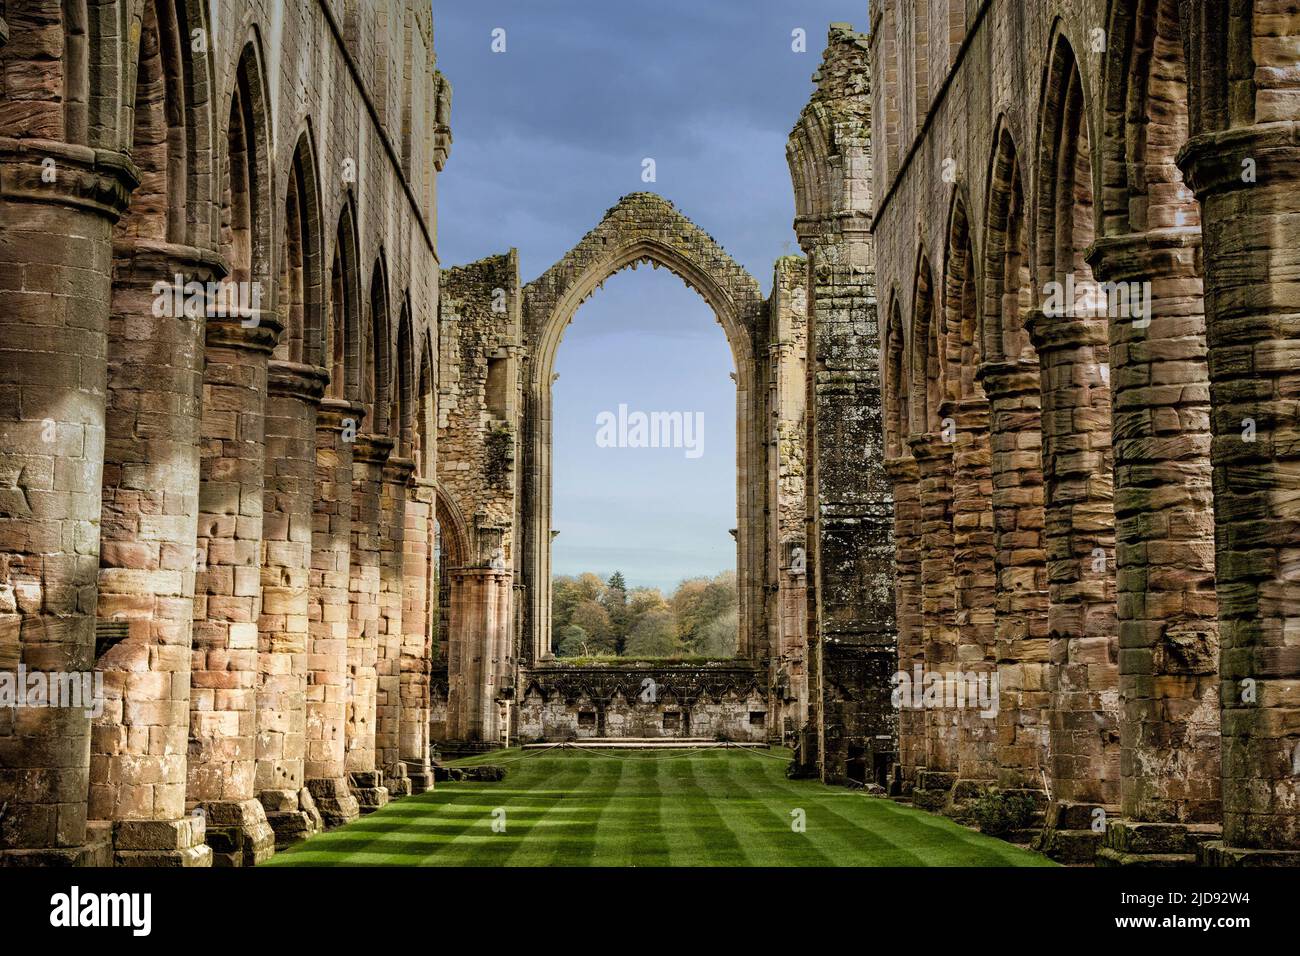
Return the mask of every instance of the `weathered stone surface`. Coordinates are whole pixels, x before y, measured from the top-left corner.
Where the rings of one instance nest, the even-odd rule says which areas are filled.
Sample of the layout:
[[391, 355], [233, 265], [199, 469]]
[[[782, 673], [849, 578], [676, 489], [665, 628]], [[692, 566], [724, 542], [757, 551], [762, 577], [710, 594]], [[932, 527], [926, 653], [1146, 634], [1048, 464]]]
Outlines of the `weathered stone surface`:
[[[315, 409], [327, 384], [334, 402], [381, 419], [406, 454], [418, 427], [430, 475], [436, 434], [415, 409], [432, 404], [439, 275], [434, 238], [434, 182], [449, 149], [449, 87], [433, 67], [431, 12], [359, 17], [350, 39], [330, 5], [301, 5], [275, 13], [222, 2], [182, 20], [177, 5], [109, 6], [103, 30], [62, 22], [68, 11], [6, 11], [0, 71], [0, 309], [7, 326], [0, 371], [0, 412], [6, 437], [0, 487], [0, 667], [102, 675], [102, 708], [42, 708], [0, 720], [0, 860], [158, 866], [256, 863], [272, 850], [263, 804], [297, 831], [319, 828], [319, 815], [303, 785], [312, 777], [337, 822], [357, 813], [344, 781], [346, 632], [351, 554], [351, 430]], [[375, 267], [370, 299], [401, 304], [362, 349], [362, 262]], [[393, 634], [401, 633], [401, 537], [380, 600]], [[383, 415], [373, 414], [375, 372], [385, 386]], [[232, 316], [222, 301], [231, 292], [248, 310]], [[254, 32], [277, 39], [264, 50], [248, 42]], [[385, 755], [398, 760], [395, 733], [385, 738]], [[341, 465], [349, 494], [337, 494]], [[208, 816], [195, 831], [194, 808]]]
[[[874, 4], [871, 31], [875, 206], [870, 207], [877, 277], [889, 318], [882, 344], [886, 438], [895, 497], [900, 665], [944, 671], [952, 660], [985, 665], [983, 623], [990, 620], [1000, 695], [991, 768], [1000, 785], [1039, 787], [1055, 801], [1044, 846], [1062, 859], [1085, 860], [1100, 837], [1087, 816], [1107, 810], [1107, 862], [1122, 865], [1231, 864], [1236, 855], [1199, 849], [1221, 820], [1225, 845], [1239, 849], [1296, 847], [1294, 700], [1278, 683], [1294, 683], [1300, 659], [1285, 650], [1297, 604], [1286, 585], [1292, 496], [1283, 490], [1294, 444], [1289, 433], [1293, 287], [1277, 279], [1294, 271], [1297, 214], [1294, 70], [1224, 102], [1206, 88], [1250, 32], [1251, 14], [1165, 0], [1136, 3], [1060, 0], [1034, 5], [995, 0], [973, 18], [950, 10], [949, 30], [935, 31], [915, 4]], [[926, 769], [990, 766], [978, 722], [930, 711], [900, 713], [900, 790], [923, 780]], [[984, 489], [983, 418], [972, 374], [988, 399], [989, 490]], [[992, 501], [993, 579], [988, 581], [982, 502]], [[1295, 34], [1296, 23], [1269, 17], [1268, 35]], [[1100, 290], [1092, 299], [1053, 297], [1071, 287]], [[1271, 65], [1280, 48], [1266, 42], [1252, 54]], [[953, 455], [933, 454], [947, 423]], [[1108, 41], [1100, 56], [1088, 40], [1100, 25]], [[1265, 154], [1272, 172], [1267, 182], [1250, 171]]]

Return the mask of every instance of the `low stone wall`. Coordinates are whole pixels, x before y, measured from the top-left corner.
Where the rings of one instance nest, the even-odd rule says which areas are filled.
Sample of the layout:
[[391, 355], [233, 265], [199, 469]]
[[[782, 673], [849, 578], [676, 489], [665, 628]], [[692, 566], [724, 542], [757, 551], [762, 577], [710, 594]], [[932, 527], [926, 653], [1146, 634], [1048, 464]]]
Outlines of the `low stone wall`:
[[769, 738], [766, 674], [758, 667], [748, 663], [724, 662], [693, 665], [620, 664], [616, 665], [555, 665], [528, 669], [523, 676], [516, 723], [516, 737], [522, 742], [611, 737], [681, 738], [704, 737], [758, 743]]

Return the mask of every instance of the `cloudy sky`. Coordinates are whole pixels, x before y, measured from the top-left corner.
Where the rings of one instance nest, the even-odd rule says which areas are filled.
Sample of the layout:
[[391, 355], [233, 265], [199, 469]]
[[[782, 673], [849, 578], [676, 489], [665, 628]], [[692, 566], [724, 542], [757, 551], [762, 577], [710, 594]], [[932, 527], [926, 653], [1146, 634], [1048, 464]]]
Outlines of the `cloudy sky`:
[[[516, 247], [524, 283], [537, 277], [581, 239], [624, 194], [644, 190], [659, 192], [710, 234], [769, 291], [773, 260], [796, 249], [792, 232], [793, 198], [784, 156], [785, 139], [808, 97], [831, 21], [867, 28], [867, 0], [433, 0], [438, 66], [453, 82], [453, 154], [439, 182], [439, 250], [444, 266], [467, 262]], [[734, 364], [723, 332], [705, 303], [667, 271], [644, 267], [615, 276], [580, 309], [558, 353], [555, 404], [554, 568], [557, 574], [622, 570], [630, 584], [672, 588], [681, 578], [733, 568], [736, 491]], [[597, 416], [623, 404], [631, 412], [669, 411], [703, 415], [703, 454], [688, 458], [685, 449], [608, 448], [597, 445]], [[655, 160], [656, 183], [641, 181], [645, 158]], [[795, 29], [806, 31], [807, 51], [793, 51]], [[504, 30], [505, 53], [492, 52], [496, 30]]]

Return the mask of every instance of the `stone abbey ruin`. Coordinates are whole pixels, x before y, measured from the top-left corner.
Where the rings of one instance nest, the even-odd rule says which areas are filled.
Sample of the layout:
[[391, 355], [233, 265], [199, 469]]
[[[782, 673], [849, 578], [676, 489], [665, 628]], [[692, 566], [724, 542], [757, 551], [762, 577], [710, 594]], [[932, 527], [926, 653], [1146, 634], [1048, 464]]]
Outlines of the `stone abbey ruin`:
[[[0, 691], [0, 864], [252, 866], [284, 846], [434, 784], [434, 754], [566, 738], [715, 736], [793, 746], [798, 773], [873, 787], [961, 821], [988, 788], [1033, 800], [1038, 844], [1059, 861], [1127, 864], [1294, 865], [1300, 862], [1300, 11], [1292, 0], [874, 0], [867, 32], [832, 24], [813, 93], [787, 140], [799, 254], [777, 260], [769, 293], [669, 200], [645, 191], [624, 196], [550, 270], [525, 283], [514, 252], [451, 268], [438, 259], [436, 181], [451, 153], [451, 84], [436, 68], [429, 4], [360, 0], [0, 0]], [[705, 299], [723, 328], [736, 365], [739, 654], [732, 662], [572, 664], [551, 649], [552, 384], [557, 347], [577, 309], [610, 275], [646, 262], [670, 270]]]

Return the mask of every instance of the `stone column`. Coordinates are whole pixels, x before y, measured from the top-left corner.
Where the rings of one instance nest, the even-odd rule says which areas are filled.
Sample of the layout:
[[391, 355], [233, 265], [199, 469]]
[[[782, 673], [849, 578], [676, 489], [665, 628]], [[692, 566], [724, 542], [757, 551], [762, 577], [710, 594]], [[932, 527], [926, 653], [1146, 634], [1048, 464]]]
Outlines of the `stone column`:
[[432, 674], [432, 624], [429, 613], [432, 554], [430, 543], [435, 505], [435, 483], [428, 479], [412, 477], [408, 486], [405, 513], [402, 632], [400, 667], [401, 714], [399, 732], [399, 755], [406, 767], [414, 794], [434, 788], [430, 749], [430, 681]]
[[479, 567], [452, 569], [453, 627], [448, 669], [459, 677], [451, 715], [456, 724], [448, 732], [453, 739], [480, 741], [495, 740], [498, 729], [496, 699], [503, 673], [502, 656], [510, 640], [510, 615], [511, 575], [507, 570]]
[[383, 549], [380, 527], [380, 509], [384, 466], [393, 448], [393, 439], [378, 435], [358, 435], [353, 451], [352, 513], [349, 591], [350, 617], [348, 636], [348, 677], [350, 688], [347, 712], [345, 766], [348, 772], [350, 786], [363, 812], [370, 812], [385, 805], [388, 798], [381, 770], [377, 769], [375, 752], [377, 659], [379, 632], [380, 555]]
[[1114, 526], [1107, 321], [1104, 316], [1074, 315], [1049, 316], [1038, 310], [1029, 317], [1028, 328], [1039, 357], [1042, 399], [1045, 524], [1050, 604], [1049, 614], [1052, 708], [1051, 712], [1052, 812], [1048, 819], [1053, 830], [1071, 832], [1048, 850], [1058, 858], [1088, 859], [1100, 835], [1092, 829], [1096, 808], [1119, 809], [1118, 646], [1115, 611]]
[[[910, 444], [916, 464], [920, 505], [919, 534], [921, 549], [921, 598], [922, 642], [925, 675], [928, 680], [931, 674], [946, 678], [955, 668], [957, 656], [957, 636], [954, 624], [954, 573], [951, 512], [953, 443], [941, 432], [931, 432], [911, 437]], [[923, 715], [926, 732], [925, 770], [919, 773], [913, 798], [917, 805], [927, 809], [946, 809], [957, 776], [958, 762], [958, 734], [954, 716], [946, 707], [926, 704]]]
[[214, 865], [252, 866], [274, 854], [274, 837], [255, 787], [256, 737], [262, 527], [264, 519], [264, 425], [268, 361], [281, 327], [277, 316], [260, 311], [247, 318], [209, 318], [206, 332], [195, 616], [191, 678], [191, 718], [187, 802], [204, 810], [208, 844], [214, 850]]
[[891, 704], [891, 678], [897, 667], [894, 588], [893, 504], [885, 472], [878, 327], [871, 248], [867, 235], [855, 231], [831, 241], [801, 239], [810, 261], [810, 299], [807, 420], [808, 490], [809, 641], [813, 643], [815, 673], [810, 682], [819, 736], [820, 772], [824, 780], [841, 780], [848, 774], [850, 760], [860, 761], [868, 781], [896, 755], [897, 716]]
[[183, 246], [127, 238], [116, 245], [113, 302], [109, 328], [108, 405], [97, 614], [101, 620], [127, 622], [127, 637], [105, 650], [97, 665], [104, 675], [105, 707], [92, 729], [90, 819], [113, 821], [116, 862], [121, 865], [202, 866], [212, 862], [201, 817], [186, 815], [187, 752], [190, 723], [190, 677], [195, 585], [195, 544], [199, 511], [200, 437], [206, 295], [185, 303], [183, 289], [188, 282], [209, 283], [225, 271], [215, 254]]
[[[1300, 269], [1300, 124], [1293, 119], [1198, 135], [1189, 141], [1179, 156], [1179, 166], [1201, 202], [1209, 360], [1212, 387], [1213, 473], [1221, 688], [1223, 842], [1209, 846], [1210, 862], [1300, 862], [1300, 737], [1300, 580], [1294, 568], [1300, 533], [1296, 501], [1296, 475], [1300, 468], [1300, 431], [1296, 423], [1296, 397], [1300, 392], [1300, 285], [1294, 280]], [[1278, 41], [1275, 55], [1285, 55], [1286, 44]]]
[[916, 784], [918, 771], [926, 767], [926, 736], [924, 711], [915, 704], [916, 681], [922, 679], [925, 661], [922, 620], [920, 527], [922, 516], [919, 492], [919, 473], [916, 459], [909, 454], [885, 460], [885, 468], [892, 484], [894, 503], [895, 581], [896, 615], [898, 630], [898, 671], [906, 675], [906, 681], [898, 684], [898, 761], [900, 768], [900, 787], [902, 795], [911, 795]]
[[[120, 154], [46, 141], [0, 138], [0, 372], [0, 622], [0, 669], [89, 673], [95, 661], [95, 611], [105, 425], [106, 327], [109, 321], [112, 229], [139, 177], [128, 159]], [[0, 862], [56, 864], [107, 864], [107, 843], [86, 832], [91, 707], [26, 707], [0, 710], [0, 805], [8, 805], [0, 823]], [[54, 161], [55, 181], [49, 182], [47, 158]]]
[[[486, 738], [495, 742], [500, 740], [507, 729], [503, 724], [503, 714], [507, 724], [513, 721], [513, 707], [515, 651], [517, 633], [515, 617], [513, 613], [515, 588], [511, 574], [507, 571], [494, 569], [495, 600], [492, 668], [487, 697], [490, 701], [489, 721], [490, 731]], [[498, 702], [510, 699], [510, 704], [503, 710]]]
[[1048, 588], [1045, 546], [1039, 364], [1013, 361], [982, 364], [980, 371], [982, 385], [989, 400], [992, 502], [995, 533], [997, 587], [994, 625], [999, 684], [998, 743], [998, 786], [1003, 789], [1028, 789], [1045, 793], [1050, 711]]
[[[968, 801], [978, 798], [982, 790], [997, 780], [997, 712], [1001, 704], [996, 698], [995, 600], [996, 580], [988, 401], [980, 396], [947, 404], [940, 413], [953, 420], [952, 525], [954, 582], [954, 624], [957, 642], [957, 667], [966, 677], [968, 695], [957, 716], [959, 725], [958, 786], [953, 799]], [[969, 689], [977, 690], [977, 699], [971, 700]], [[976, 675], [973, 689], [968, 675]]]
[[345, 768], [348, 638], [350, 615], [349, 591], [352, 514], [353, 447], [366, 410], [359, 404], [325, 397], [317, 414], [311, 571], [309, 577], [307, 710], [307, 741], [304, 770], [307, 786], [327, 826], [335, 827], [356, 819], [361, 811], [350, 791]]
[[317, 413], [329, 375], [322, 368], [275, 360], [269, 365], [266, 413], [266, 466], [261, 573], [262, 599], [259, 626], [256, 763], [255, 786], [280, 848], [320, 831], [323, 823], [305, 783], [306, 721], [311, 567], [315, 492]]
[[405, 765], [400, 758], [400, 730], [402, 719], [403, 580], [404, 576], [407, 486], [416, 465], [412, 459], [390, 457], [384, 465], [380, 517], [380, 562], [379, 627], [377, 668], [376, 739], [376, 766], [384, 772], [384, 782], [391, 798], [410, 794], [413, 790]]
[[1181, 228], [1097, 240], [1088, 256], [1097, 279], [1136, 286], [1150, 282], [1147, 316], [1112, 315], [1110, 323], [1119, 640], [1121, 812], [1128, 822], [1172, 825], [1161, 830], [1145, 826], [1140, 838], [1128, 827], [1107, 836], [1114, 849], [1184, 854], [1191, 863], [1195, 847], [1185, 844], [1186, 824], [1218, 823], [1221, 818], [1219, 745], [1218, 632], [1214, 586], [1214, 526], [1210, 456], [1210, 392], [1199, 264], [1200, 230]]
[[800, 732], [809, 719], [808, 696], [806, 551], [804, 538], [800, 537], [780, 544], [780, 560], [776, 590], [775, 625], [777, 642], [774, 671], [786, 681], [784, 699], [777, 701], [785, 718], [789, 719], [791, 727], [769, 726], [769, 737], [792, 739]]

